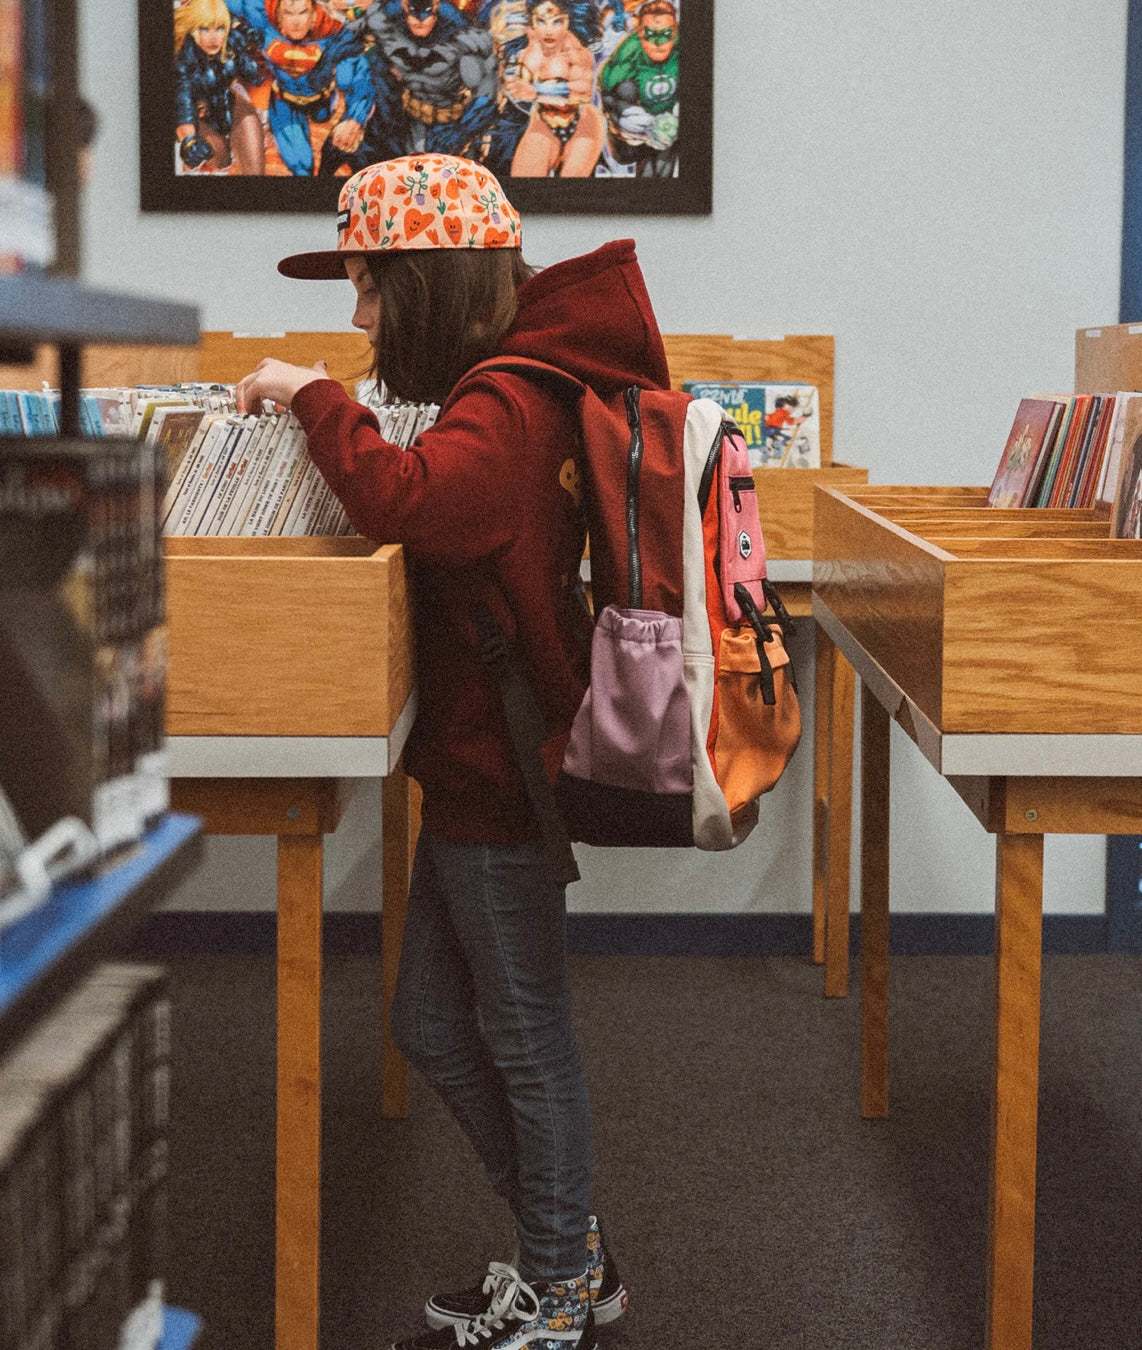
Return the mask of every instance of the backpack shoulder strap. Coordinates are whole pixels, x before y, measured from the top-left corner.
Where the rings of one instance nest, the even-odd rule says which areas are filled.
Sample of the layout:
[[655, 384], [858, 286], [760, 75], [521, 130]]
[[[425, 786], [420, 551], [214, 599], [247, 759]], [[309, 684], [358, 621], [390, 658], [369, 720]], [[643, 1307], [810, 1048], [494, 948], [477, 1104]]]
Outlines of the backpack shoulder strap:
[[465, 373], [449, 398], [449, 402], [460, 387], [471, 378], [479, 374], [501, 372], [511, 373], [530, 378], [536, 383], [559, 386], [576, 397], [581, 397], [586, 391], [587, 387], [582, 381], [556, 366], [533, 358], [508, 356], [495, 356], [478, 363]]
[[[543, 843], [547, 847], [557, 881], [565, 886], [579, 879], [579, 871], [553, 789], [547, 778], [541, 750], [545, 735], [544, 721], [533, 690], [510, 640], [503, 633], [485, 602], [476, 606], [471, 615], [479, 637], [481, 658], [497, 682], [515, 756]], [[558, 367], [531, 358], [493, 357], [474, 366], [464, 375], [461, 384], [476, 375], [501, 371], [519, 375], [566, 390], [579, 399], [587, 386]]]
[[548, 849], [557, 881], [564, 886], [579, 879], [579, 873], [567, 831], [559, 811], [554, 791], [547, 777], [541, 750], [545, 735], [544, 721], [533, 691], [511, 643], [498, 626], [487, 604], [481, 602], [471, 613], [480, 641], [481, 657], [497, 681], [515, 755], [543, 842]]

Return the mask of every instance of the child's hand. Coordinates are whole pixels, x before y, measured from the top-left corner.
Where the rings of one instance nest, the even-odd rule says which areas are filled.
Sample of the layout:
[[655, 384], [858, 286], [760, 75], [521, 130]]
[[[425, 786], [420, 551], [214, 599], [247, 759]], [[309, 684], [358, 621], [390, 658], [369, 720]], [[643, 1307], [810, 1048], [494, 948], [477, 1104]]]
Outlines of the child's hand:
[[261, 413], [263, 400], [269, 400], [281, 409], [288, 408], [299, 389], [316, 380], [329, 378], [324, 360], [311, 367], [297, 366], [272, 358], [264, 358], [252, 373], [242, 379], [235, 387], [235, 402], [240, 413]]

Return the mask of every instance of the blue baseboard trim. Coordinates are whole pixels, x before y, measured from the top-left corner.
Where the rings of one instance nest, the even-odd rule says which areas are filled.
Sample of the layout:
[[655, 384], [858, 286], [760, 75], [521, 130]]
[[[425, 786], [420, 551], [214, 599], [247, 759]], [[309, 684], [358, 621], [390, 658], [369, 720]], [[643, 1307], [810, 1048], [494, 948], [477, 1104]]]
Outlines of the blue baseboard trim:
[[[809, 956], [813, 933], [810, 915], [774, 914], [617, 914], [579, 913], [568, 916], [568, 951], [576, 956]], [[151, 957], [185, 954], [272, 954], [276, 945], [276, 916], [270, 912], [161, 912], [155, 913], [134, 932], [132, 952]], [[994, 916], [987, 914], [904, 914], [890, 917], [890, 950], [899, 955], [987, 955], [993, 951]], [[1094, 954], [1108, 951], [1107, 919], [1101, 915], [1046, 915], [1043, 924], [1043, 951], [1048, 954]], [[326, 913], [323, 925], [323, 949], [330, 955], [378, 954], [381, 946], [381, 925], [379, 913]], [[851, 919], [851, 946], [859, 951], [860, 916]]]
[[1107, 902], [1109, 951], [1142, 955], [1142, 836], [1110, 836], [1107, 841]]

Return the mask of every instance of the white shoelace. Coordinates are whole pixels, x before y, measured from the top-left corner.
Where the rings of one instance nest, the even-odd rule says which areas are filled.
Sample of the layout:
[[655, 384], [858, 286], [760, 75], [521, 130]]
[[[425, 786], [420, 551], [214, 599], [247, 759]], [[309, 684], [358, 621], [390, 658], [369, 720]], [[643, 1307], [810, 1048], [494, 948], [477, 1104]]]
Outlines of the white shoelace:
[[468, 1321], [454, 1327], [458, 1347], [478, 1346], [491, 1340], [494, 1334], [504, 1329], [509, 1319], [522, 1322], [530, 1321], [540, 1313], [540, 1299], [530, 1285], [524, 1281], [515, 1268], [504, 1263], [491, 1261], [483, 1286], [484, 1292], [492, 1294], [492, 1301], [487, 1311]]

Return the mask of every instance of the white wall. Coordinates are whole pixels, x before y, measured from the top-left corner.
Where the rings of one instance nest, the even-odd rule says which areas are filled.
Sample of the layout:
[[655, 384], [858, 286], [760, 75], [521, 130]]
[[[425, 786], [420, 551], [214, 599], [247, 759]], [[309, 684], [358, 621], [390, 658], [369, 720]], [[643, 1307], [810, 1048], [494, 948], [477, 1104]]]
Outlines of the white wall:
[[[957, 5], [921, 6], [901, 0], [717, 0], [716, 25], [714, 212], [699, 218], [532, 218], [524, 223], [528, 259], [542, 265], [621, 235], [634, 234], [663, 330], [732, 332], [741, 338], [814, 331], [837, 335], [835, 457], [870, 468], [873, 482], [989, 482], [1019, 396], [1032, 390], [1072, 388], [1074, 329], [1117, 320], [1121, 209], [1126, 0], [963, 0]], [[273, 270], [279, 255], [333, 243], [333, 222], [318, 216], [142, 216], [138, 210], [138, 115], [133, 6], [82, 0], [80, 69], [103, 121], [86, 206], [86, 277], [92, 283], [198, 303], [204, 327], [247, 331], [316, 330], [345, 326], [350, 310], [349, 286], [288, 283]], [[590, 858], [572, 904], [592, 910], [809, 910], [810, 762], [804, 752], [772, 797], [764, 831], [730, 858]], [[993, 881], [994, 844], [902, 735], [893, 734], [893, 905], [902, 910], [987, 909]], [[266, 841], [215, 841], [207, 864], [173, 901], [182, 908], [273, 906], [272, 850]], [[380, 794], [369, 787], [331, 842], [328, 881], [333, 906], [367, 909], [377, 904], [375, 825]], [[1049, 911], [1096, 912], [1103, 904], [1102, 840], [1048, 840], [1046, 901]], [[803, 641], [801, 665], [807, 676], [811, 645]]]

